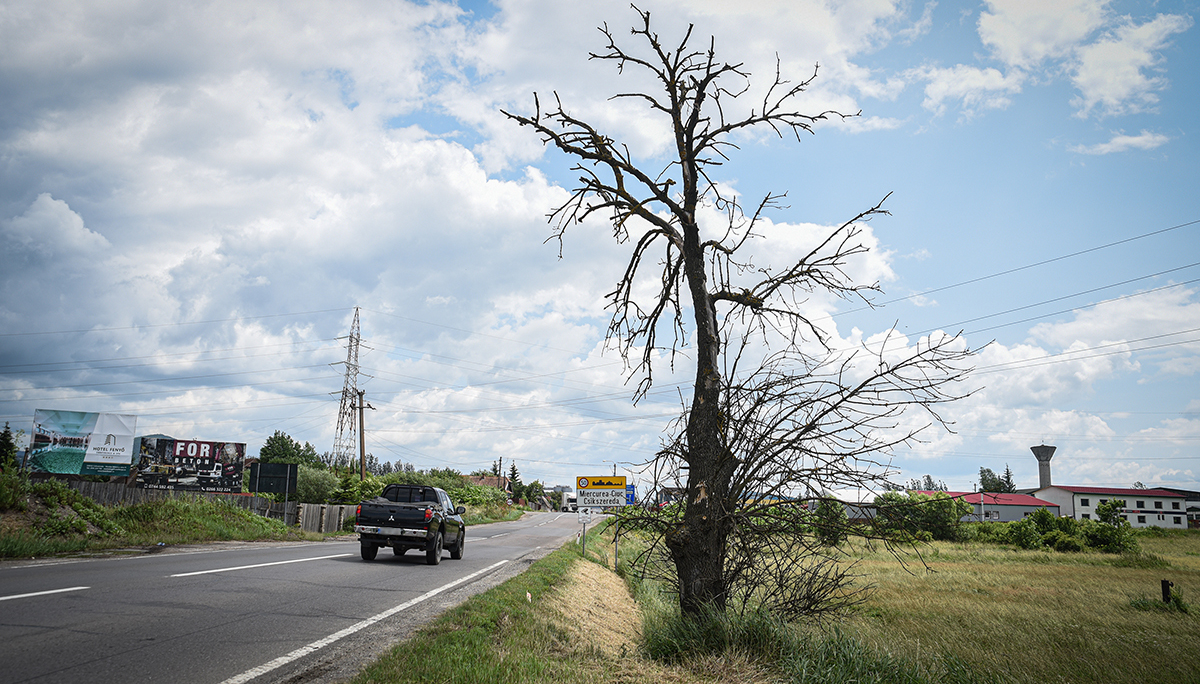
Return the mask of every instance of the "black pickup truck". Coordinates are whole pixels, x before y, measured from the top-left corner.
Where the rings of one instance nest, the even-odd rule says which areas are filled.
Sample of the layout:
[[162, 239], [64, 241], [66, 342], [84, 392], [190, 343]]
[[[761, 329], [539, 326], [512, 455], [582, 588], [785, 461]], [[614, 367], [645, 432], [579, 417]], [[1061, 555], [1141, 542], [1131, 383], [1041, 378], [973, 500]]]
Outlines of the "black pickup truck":
[[435, 487], [393, 484], [386, 486], [380, 496], [360, 503], [357, 509], [355, 531], [360, 534], [361, 555], [364, 561], [374, 560], [380, 547], [391, 546], [395, 555], [402, 555], [409, 549], [424, 550], [427, 564], [434, 565], [440, 563], [444, 547], [449, 548], [452, 559], [462, 559], [465, 543], [465, 524], [461, 516], [466, 511], [464, 506], [455, 507], [446, 492]]

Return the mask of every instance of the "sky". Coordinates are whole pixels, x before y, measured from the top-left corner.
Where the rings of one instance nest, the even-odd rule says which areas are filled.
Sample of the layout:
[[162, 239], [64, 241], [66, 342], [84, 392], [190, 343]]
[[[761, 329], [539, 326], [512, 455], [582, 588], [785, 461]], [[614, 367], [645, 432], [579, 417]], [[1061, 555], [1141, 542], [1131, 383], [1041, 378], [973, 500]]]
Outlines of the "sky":
[[[136, 414], [138, 434], [247, 442], [250, 456], [277, 430], [324, 451], [333, 450], [351, 323], [359, 309], [367, 450], [382, 461], [465, 472], [516, 462], [523, 480], [555, 485], [614, 468], [636, 479], [690, 390], [691, 356], [656, 366], [652, 391], [635, 404], [636, 377], [605, 343], [606, 301], [629, 256], [603, 219], [572, 227], [559, 247], [545, 218], [572, 189], [571, 162], [499, 112], [532, 113], [535, 92], [594, 124], [656, 169], [670, 150], [669, 129], [646, 107], [610, 96], [652, 86], [645, 75], [587, 57], [605, 47], [604, 24], [632, 51], [645, 48], [627, 31], [639, 19], [627, 3], [502, 0], [498, 2], [73, 2], [10, 0], [0, 8], [0, 421], [29, 433], [36, 408]], [[962, 2], [657, 0], [643, 3], [664, 43], [677, 44], [691, 23], [694, 43], [751, 72], [746, 112], [776, 71], [794, 82], [818, 74], [796, 105], [803, 112], [840, 111], [798, 142], [759, 131], [742, 135], [716, 180], [748, 203], [786, 191], [754, 249], [760, 261], [782, 260], [886, 197], [885, 215], [861, 226], [869, 253], [846, 266], [859, 282], [880, 284], [873, 308], [816, 294], [803, 305], [840, 350], [868, 346], [894, 327], [909, 348], [941, 330], [978, 349], [967, 398], [942, 408], [952, 430], [933, 429], [888, 456], [897, 483], [929, 474], [952, 489], [971, 491], [982, 467], [1011, 470], [1020, 488], [1039, 484], [1031, 445], [1053, 444], [1055, 484], [1200, 488], [1200, 27], [1200, 3], [1069, 0]]]

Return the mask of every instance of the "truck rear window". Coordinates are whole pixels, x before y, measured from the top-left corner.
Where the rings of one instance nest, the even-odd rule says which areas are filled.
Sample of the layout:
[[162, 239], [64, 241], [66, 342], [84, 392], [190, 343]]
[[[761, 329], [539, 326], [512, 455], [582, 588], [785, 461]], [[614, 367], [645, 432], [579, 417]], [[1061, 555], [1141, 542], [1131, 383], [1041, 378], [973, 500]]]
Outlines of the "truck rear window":
[[390, 501], [398, 503], [419, 503], [426, 502], [437, 503], [437, 498], [436, 494], [432, 488], [424, 487], [389, 487], [382, 493], [383, 497]]

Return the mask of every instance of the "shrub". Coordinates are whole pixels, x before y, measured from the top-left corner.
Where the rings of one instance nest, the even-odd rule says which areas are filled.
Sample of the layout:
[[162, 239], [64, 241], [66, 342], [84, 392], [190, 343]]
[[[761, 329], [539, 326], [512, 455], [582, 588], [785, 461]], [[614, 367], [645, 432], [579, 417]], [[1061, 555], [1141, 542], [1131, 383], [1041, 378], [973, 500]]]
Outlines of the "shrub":
[[1023, 520], [1009, 523], [1007, 530], [1008, 534], [1008, 541], [1015, 546], [1025, 549], [1034, 549], [1041, 548], [1042, 544], [1042, 537], [1038, 532], [1036, 524], [1031, 519], [1027, 518]]
[[13, 510], [25, 511], [27, 507], [27, 499], [31, 489], [27, 475], [17, 471], [14, 467], [0, 471], [0, 511]]
[[931, 496], [918, 493], [904, 495], [897, 492], [886, 492], [875, 499], [877, 512], [876, 525], [883, 534], [897, 538], [919, 538], [927, 536], [931, 539], [954, 541], [959, 539], [959, 533], [963, 525], [962, 518], [970, 514], [972, 507], [960, 498], [952, 497], [941, 491]]
[[304, 503], [322, 504], [329, 501], [339, 489], [339, 479], [332, 473], [324, 469], [300, 465], [298, 469], [297, 482], [297, 501]]
[[1050, 532], [1042, 536], [1042, 543], [1046, 546], [1054, 548], [1057, 552], [1080, 552], [1084, 550], [1085, 546], [1084, 542], [1077, 537], [1065, 533], [1057, 529], [1055, 529]]
[[[970, 534], [975, 541], [986, 543], [993, 543], [1004, 544], [1009, 543], [1009, 536], [1008, 527], [1013, 523], [990, 522], [985, 523], [970, 523], [963, 526], [963, 530], [972, 530]], [[969, 540], [966, 536], [963, 540]]]
[[1090, 521], [1080, 521], [1080, 533], [1088, 546], [1106, 553], [1120, 554], [1127, 553], [1135, 553], [1140, 549], [1134, 538], [1128, 521], [1118, 517], [1114, 523]]
[[1045, 507], [1040, 507], [1027, 517], [1036, 527], [1039, 534], [1045, 536], [1057, 530], [1057, 523], [1056, 516]]
[[830, 547], [838, 546], [847, 539], [847, 530], [848, 520], [844, 505], [839, 501], [827, 499], [822, 499], [815, 510], [815, 531], [817, 538], [822, 545]]

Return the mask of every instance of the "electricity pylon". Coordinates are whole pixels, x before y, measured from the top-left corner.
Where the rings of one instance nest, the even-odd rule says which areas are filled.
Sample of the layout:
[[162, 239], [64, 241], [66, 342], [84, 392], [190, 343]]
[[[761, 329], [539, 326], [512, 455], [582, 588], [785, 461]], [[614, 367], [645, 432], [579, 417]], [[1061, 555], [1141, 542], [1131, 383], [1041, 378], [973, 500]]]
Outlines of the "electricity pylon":
[[354, 462], [357, 446], [357, 428], [354, 414], [358, 398], [357, 377], [359, 373], [359, 366], [358, 362], [360, 342], [359, 308], [355, 307], [353, 322], [347, 344], [347, 358], [345, 364], [345, 377], [339, 412], [337, 428], [333, 451], [334, 455], [334, 463], [340, 465], [344, 458], [347, 465]]

